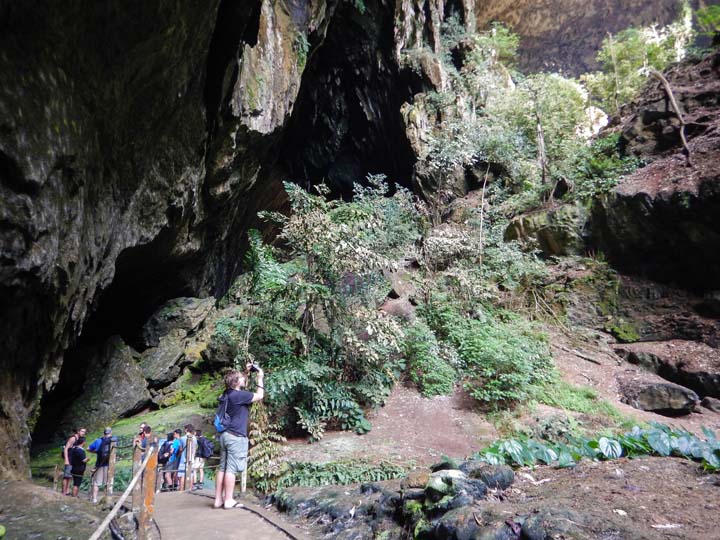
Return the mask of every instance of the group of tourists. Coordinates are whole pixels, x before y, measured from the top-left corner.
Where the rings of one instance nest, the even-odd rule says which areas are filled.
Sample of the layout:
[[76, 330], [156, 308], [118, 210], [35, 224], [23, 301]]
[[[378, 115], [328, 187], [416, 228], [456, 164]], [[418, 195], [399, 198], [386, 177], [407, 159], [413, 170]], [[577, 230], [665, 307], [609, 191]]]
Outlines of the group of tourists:
[[196, 490], [204, 488], [204, 472], [206, 460], [214, 455], [214, 443], [204, 436], [201, 430], [196, 430], [192, 424], [185, 424], [184, 430], [178, 429], [168, 433], [165, 438], [158, 441], [158, 466], [162, 474], [162, 484], [161, 491], [173, 491], [185, 489], [189, 463], [190, 472], [189, 481], [190, 489]]
[[[86, 428], [76, 428], [73, 433], [67, 440], [62, 449], [62, 455], [64, 462], [62, 491], [64, 495], [77, 497], [86, 472], [87, 464], [90, 459], [86, 452], [85, 446], [86, 442]], [[102, 437], [96, 439], [87, 447], [87, 451], [97, 455], [95, 465], [91, 472], [91, 499], [93, 503], [97, 504], [97, 496], [100, 488], [108, 483], [108, 474], [112, 445], [117, 439], [113, 437], [111, 427], [106, 427]]]
[[[264, 372], [254, 364], [248, 364], [247, 372], [231, 371], [224, 376], [226, 390], [220, 398], [218, 413], [221, 419], [215, 422], [220, 444], [220, 461], [216, 475], [214, 508], [232, 508], [239, 505], [233, 494], [237, 475], [246, 469], [248, 450], [248, 426], [249, 408], [252, 403], [262, 400], [264, 396]], [[166, 437], [159, 440], [153, 435], [151, 427], [143, 422], [133, 441], [133, 447], [139, 447], [144, 451], [151, 446], [157, 449], [159, 476], [161, 480], [160, 491], [172, 491], [190, 489], [196, 490], [204, 487], [205, 464], [207, 459], [213, 456], [215, 445], [190, 423], [167, 434]], [[95, 453], [97, 457], [91, 476], [90, 497], [93, 503], [97, 503], [99, 489], [108, 483], [108, 471], [114, 444], [118, 439], [113, 436], [111, 427], [106, 427], [101, 438], [95, 439], [86, 449], [86, 428], [76, 428], [61, 450], [64, 462], [63, 494], [77, 497], [90, 459], [86, 452]], [[250, 371], [257, 372], [257, 384], [254, 392], [245, 390]]]

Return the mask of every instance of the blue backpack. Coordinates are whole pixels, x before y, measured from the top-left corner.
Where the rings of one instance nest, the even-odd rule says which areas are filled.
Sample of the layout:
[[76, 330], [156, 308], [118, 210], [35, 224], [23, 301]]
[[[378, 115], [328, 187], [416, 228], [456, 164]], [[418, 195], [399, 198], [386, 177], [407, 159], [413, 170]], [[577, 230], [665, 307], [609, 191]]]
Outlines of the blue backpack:
[[231, 419], [227, 411], [228, 398], [227, 394], [223, 394], [220, 398], [220, 403], [217, 410], [214, 420], [214, 426], [217, 432], [220, 433], [224, 432], [230, 424]]

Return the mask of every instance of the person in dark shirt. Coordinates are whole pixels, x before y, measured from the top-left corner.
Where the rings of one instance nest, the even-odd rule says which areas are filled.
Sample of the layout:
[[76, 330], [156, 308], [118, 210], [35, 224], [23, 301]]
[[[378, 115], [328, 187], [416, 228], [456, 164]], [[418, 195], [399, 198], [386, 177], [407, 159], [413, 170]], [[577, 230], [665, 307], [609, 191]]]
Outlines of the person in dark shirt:
[[86, 469], [86, 465], [90, 458], [87, 456], [83, 447], [86, 441], [85, 437], [80, 436], [76, 441], [74, 446], [70, 449], [69, 454], [73, 481], [72, 496], [74, 497], [78, 497], [79, 489], [82, 483], [84, 474]]
[[[248, 379], [247, 375], [238, 371], [232, 371], [226, 374], [224, 380], [227, 388], [219, 400], [227, 400], [227, 413], [230, 417], [230, 421], [220, 436], [220, 463], [217, 474], [214, 507], [233, 508], [239, 504], [233, 497], [236, 474], [245, 470], [246, 466], [248, 447], [247, 428], [249, 411], [249, 407], [252, 403], [262, 400], [264, 396], [264, 374], [261, 368], [255, 367], [258, 373], [257, 382], [257, 388], [254, 393], [244, 390]], [[247, 370], [251, 369], [252, 365], [248, 363]]]

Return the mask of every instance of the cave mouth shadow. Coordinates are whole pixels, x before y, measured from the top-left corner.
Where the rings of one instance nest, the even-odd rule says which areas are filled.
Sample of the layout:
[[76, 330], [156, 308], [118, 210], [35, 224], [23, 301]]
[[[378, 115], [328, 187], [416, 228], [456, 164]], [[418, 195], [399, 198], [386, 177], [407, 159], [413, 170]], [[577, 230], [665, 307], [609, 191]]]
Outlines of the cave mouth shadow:
[[105, 342], [112, 336], [120, 336], [126, 344], [140, 353], [145, 348], [141, 340], [141, 331], [144, 324], [163, 303], [170, 299], [185, 296], [196, 296], [193, 283], [184, 278], [199, 270], [189, 260], [184, 264], [170, 258], [171, 244], [167, 235], [162, 234], [148, 244], [126, 249], [119, 255], [115, 265], [115, 275], [109, 287], [100, 293], [98, 302], [87, 319], [78, 340], [65, 351], [59, 378], [54, 388], [43, 395], [40, 402], [40, 410], [32, 435], [32, 445], [44, 445], [65, 435], [58, 430], [68, 421], [62, 417], [70, 405], [83, 394], [88, 366]]

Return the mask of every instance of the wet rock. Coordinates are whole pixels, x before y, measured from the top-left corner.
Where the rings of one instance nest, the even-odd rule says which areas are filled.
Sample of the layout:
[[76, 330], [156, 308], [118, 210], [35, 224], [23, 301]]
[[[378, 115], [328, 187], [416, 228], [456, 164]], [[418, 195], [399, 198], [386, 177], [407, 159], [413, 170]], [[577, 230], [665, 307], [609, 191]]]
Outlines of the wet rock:
[[513, 469], [506, 465], [489, 465], [485, 464], [484, 466], [473, 468], [467, 474], [472, 478], [480, 480], [483, 484], [492, 489], [506, 489], [513, 484], [515, 478]]
[[631, 363], [639, 365], [667, 380], [691, 389], [700, 395], [720, 398], [720, 350], [711, 347], [706, 344], [682, 340], [671, 340], [662, 342], [646, 342], [613, 347], [617, 353]]
[[700, 402], [698, 395], [690, 389], [668, 382], [653, 374], [641, 371], [627, 371], [617, 378], [622, 396], [622, 401], [640, 410], [652, 411], [667, 414], [687, 414], [693, 411]]
[[160, 339], [174, 330], [183, 331], [181, 338], [195, 331], [205, 320], [214, 308], [215, 300], [212, 296], [204, 299], [183, 297], [171, 300], [162, 305], [143, 326], [142, 333], [143, 344], [147, 347], [158, 347]]
[[521, 538], [528, 540], [546, 540], [558, 538], [562, 538], [568, 540], [592, 540], [581, 528], [583, 521], [582, 517], [577, 515], [573, 512], [564, 510], [543, 510], [528, 517], [522, 525], [521, 534]]
[[482, 528], [480, 532], [476, 534], [473, 540], [517, 540], [518, 536], [510, 525], [504, 522], [487, 526]]
[[477, 509], [466, 505], [465, 507], [454, 509], [447, 512], [438, 520], [433, 532], [435, 540], [472, 540], [481, 529], [476, 520]]
[[535, 240], [545, 256], [580, 254], [585, 253], [585, 229], [588, 217], [586, 210], [581, 205], [573, 205], [565, 204], [554, 208], [538, 210], [513, 219], [506, 229], [504, 236], [505, 241], [518, 240], [524, 243]]
[[90, 367], [84, 384], [82, 397], [75, 401], [64, 415], [61, 424], [61, 429], [66, 431], [73, 426], [84, 425], [90, 430], [95, 430], [113, 423], [118, 418], [139, 411], [150, 403], [150, 395], [146, 387], [146, 382], [136, 358], [137, 354], [118, 336], [113, 336], [99, 349], [89, 356], [88, 363]]

